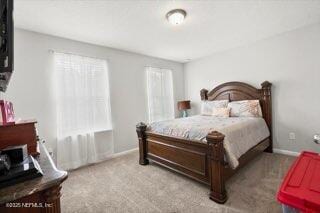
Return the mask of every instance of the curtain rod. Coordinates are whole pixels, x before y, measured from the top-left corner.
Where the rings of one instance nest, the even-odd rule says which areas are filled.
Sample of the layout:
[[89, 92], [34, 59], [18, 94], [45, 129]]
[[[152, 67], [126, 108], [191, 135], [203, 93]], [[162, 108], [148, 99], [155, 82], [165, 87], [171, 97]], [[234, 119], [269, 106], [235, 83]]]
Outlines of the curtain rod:
[[[104, 60], [109, 61], [109, 59], [107, 58], [103, 58], [92, 56], [91, 56], [80, 54], [75, 53], [71, 52], [61, 51], [57, 51], [52, 49], [48, 49], [48, 52], [51, 53], [62, 53], [67, 54], [76, 55], [80, 56], [85, 57], [96, 59]], [[146, 67], [156, 68], [169, 70], [173, 71], [173, 69], [169, 67], [156, 66], [150, 65], [146, 65], [143, 67], [148, 68]]]
[[52, 49], [48, 49], [48, 52], [51, 53], [61, 53], [66, 54], [75, 55], [83, 57], [91, 58], [96, 59], [104, 60], [108, 61], [110, 59], [106, 58], [103, 58], [92, 56], [85, 55], [72, 52], [61, 51], [57, 51]]
[[151, 66], [147, 65], [143, 67], [146, 68], [151, 68], [162, 69], [169, 70], [173, 71], [175, 69], [168, 67], [167, 68], [160, 66], [162, 67], [158, 66], [159, 67], [155, 66]]

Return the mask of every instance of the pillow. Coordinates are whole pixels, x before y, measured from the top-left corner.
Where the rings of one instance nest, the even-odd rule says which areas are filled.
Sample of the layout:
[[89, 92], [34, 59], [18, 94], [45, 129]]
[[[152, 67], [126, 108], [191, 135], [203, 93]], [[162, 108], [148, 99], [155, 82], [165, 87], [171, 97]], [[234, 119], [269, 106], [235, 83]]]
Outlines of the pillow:
[[231, 109], [230, 114], [231, 117], [262, 117], [262, 112], [259, 100], [246, 100], [242, 101], [238, 101], [230, 102], [227, 106]]
[[203, 101], [201, 104], [201, 115], [207, 115], [211, 116], [212, 114], [213, 107], [214, 108], [226, 108], [228, 106], [228, 102], [230, 101], [227, 100], [219, 100], [215, 101]]
[[217, 117], [221, 117], [226, 118], [230, 117], [230, 108], [213, 108], [212, 112], [212, 116]]

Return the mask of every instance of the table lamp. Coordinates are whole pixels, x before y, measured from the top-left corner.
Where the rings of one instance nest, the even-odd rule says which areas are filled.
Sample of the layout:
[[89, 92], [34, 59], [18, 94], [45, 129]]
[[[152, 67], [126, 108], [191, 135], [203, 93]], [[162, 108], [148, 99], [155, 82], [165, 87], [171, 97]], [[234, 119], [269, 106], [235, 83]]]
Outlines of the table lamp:
[[190, 109], [191, 109], [190, 100], [186, 100], [182, 101], [178, 101], [178, 110], [181, 111], [182, 111], [183, 115], [182, 113], [182, 117], [188, 117], [188, 115], [187, 110]]

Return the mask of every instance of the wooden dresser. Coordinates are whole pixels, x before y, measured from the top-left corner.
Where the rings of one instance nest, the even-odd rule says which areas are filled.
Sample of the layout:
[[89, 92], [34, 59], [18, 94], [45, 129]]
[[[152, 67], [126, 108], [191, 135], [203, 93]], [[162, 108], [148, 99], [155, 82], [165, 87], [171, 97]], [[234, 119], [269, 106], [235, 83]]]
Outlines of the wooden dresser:
[[43, 176], [26, 181], [0, 189], [0, 213], [24, 213], [26, 212], [31, 213], [61, 213], [60, 201], [62, 182], [67, 179], [67, 172], [58, 170], [50, 156], [43, 142], [39, 141], [37, 136], [35, 127], [36, 121], [25, 121], [9, 126], [0, 126], [0, 143], [1, 149], [9, 145], [28, 144], [28, 152], [35, 156], [43, 172]]
[[24, 120], [22, 121], [16, 122], [15, 124], [4, 126], [0, 126], [0, 150], [7, 147], [7, 146], [16, 145], [27, 144], [28, 149], [28, 153], [34, 156], [35, 156], [39, 154], [38, 143], [38, 138], [35, 124], [38, 122], [35, 120]]

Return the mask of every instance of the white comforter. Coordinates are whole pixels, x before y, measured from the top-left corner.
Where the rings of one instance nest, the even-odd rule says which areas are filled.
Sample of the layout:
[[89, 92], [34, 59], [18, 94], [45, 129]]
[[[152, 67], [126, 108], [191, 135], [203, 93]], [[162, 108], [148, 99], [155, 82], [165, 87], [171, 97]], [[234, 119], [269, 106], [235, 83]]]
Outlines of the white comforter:
[[222, 118], [218, 117], [197, 115], [190, 117], [164, 121], [159, 122], [155, 122], [149, 125], [148, 129], [156, 133], [193, 140], [198, 140], [206, 143], [206, 137], [208, 133], [214, 130], [221, 132], [225, 135], [224, 146], [226, 153], [226, 158], [231, 168], [236, 168], [239, 164], [238, 160], [244, 153], [270, 135], [270, 133], [265, 121], [263, 118], [245, 117], [238, 117]]

